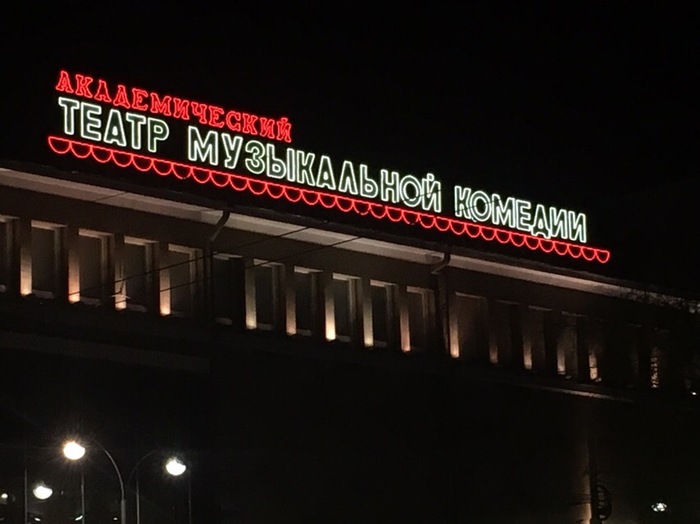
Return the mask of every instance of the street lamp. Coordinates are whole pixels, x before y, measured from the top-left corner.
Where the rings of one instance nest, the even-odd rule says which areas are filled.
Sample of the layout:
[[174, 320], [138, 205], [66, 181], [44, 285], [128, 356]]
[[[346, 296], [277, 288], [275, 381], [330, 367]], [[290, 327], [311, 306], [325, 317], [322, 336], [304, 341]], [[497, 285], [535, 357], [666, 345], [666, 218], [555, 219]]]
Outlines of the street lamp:
[[[137, 472], [139, 465], [148, 457], [161, 452], [157, 449], [154, 449], [142, 456], [132, 469], [127, 480], [127, 486], [130, 485], [131, 480], [134, 475], [136, 476], [136, 523], [140, 524], [141, 520], [141, 501], [139, 476]], [[176, 456], [169, 456], [164, 463], [164, 468], [167, 473], [172, 476], [177, 477], [183, 474], [187, 470], [187, 466], [181, 459]], [[190, 524], [191, 522], [191, 493], [188, 488], [188, 512], [190, 516]]]
[[[165, 468], [167, 472], [171, 475], [176, 477], [181, 475], [185, 472], [187, 468], [185, 464], [178, 459], [177, 457], [173, 457], [166, 462]], [[191, 479], [188, 479], [188, 523], [192, 524], [192, 511], [191, 488]]]
[[[148, 457], [160, 451], [158, 450], [152, 450], [141, 457], [136, 463], [128, 475], [126, 483], [116, 462], [111, 454], [98, 442], [93, 440], [109, 459], [117, 475], [119, 481], [121, 496], [120, 504], [121, 524], [126, 524], [126, 489], [141, 463]], [[86, 453], [86, 447], [76, 440], [67, 440], [63, 446], [63, 455], [70, 460], [75, 461], [82, 459]], [[186, 471], [187, 467], [183, 461], [177, 457], [171, 456], [165, 461], [165, 469], [167, 473], [173, 476], [180, 476]], [[137, 524], [140, 524], [140, 498], [138, 476], [136, 477], [136, 510]], [[188, 495], [188, 501], [189, 511], [191, 515], [191, 495]], [[83, 511], [81, 517], [84, 518], [85, 511], [83, 502]]]
[[165, 465], [165, 468], [168, 473], [173, 476], [179, 476], [183, 474], [186, 470], [186, 466], [178, 457], [173, 457], [168, 460]]
[[85, 454], [86, 450], [82, 445], [75, 441], [72, 440], [65, 443], [63, 449], [64, 456], [71, 460], [78, 460], [82, 458]]
[[[117, 475], [120, 487], [120, 495], [121, 493], [120, 506], [121, 524], [126, 524], [126, 505], [125, 488], [121, 472], [113, 457], [106, 448], [98, 442], [93, 440], [109, 459]], [[82, 444], [75, 440], [69, 440], [64, 443], [63, 449], [63, 453], [66, 458], [73, 461], [82, 459], [86, 452], [86, 448]]]
[[[82, 445], [75, 441], [68, 441], [64, 444], [63, 451], [64, 455], [71, 460], [80, 460], [85, 454], [86, 450]], [[84, 473], [81, 469], [80, 495], [81, 503], [81, 511], [80, 516], [75, 520], [83, 520], [85, 515], [85, 496]]]
[[53, 490], [43, 482], [38, 482], [33, 488], [32, 492], [35, 497], [40, 500], [47, 500], [53, 494]]
[[660, 513], [666, 512], [668, 510], [668, 506], [665, 502], [661, 501], [655, 501], [651, 506], [653, 512]]

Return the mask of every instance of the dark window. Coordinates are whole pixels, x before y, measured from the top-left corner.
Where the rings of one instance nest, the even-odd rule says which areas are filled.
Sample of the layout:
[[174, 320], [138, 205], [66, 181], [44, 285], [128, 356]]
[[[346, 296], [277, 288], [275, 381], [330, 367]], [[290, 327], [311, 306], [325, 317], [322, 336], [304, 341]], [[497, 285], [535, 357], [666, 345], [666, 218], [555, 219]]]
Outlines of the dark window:
[[57, 229], [48, 227], [36, 227], [32, 226], [32, 289], [34, 293], [44, 296], [55, 296], [57, 284], [58, 256], [59, 242]]
[[258, 262], [257, 260], [254, 270], [255, 298], [255, 306], [256, 324], [258, 329], [272, 329], [275, 324], [275, 314], [277, 310], [277, 273], [275, 265]]
[[236, 259], [228, 256], [217, 256], [213, 258], [212, 265], [213, 279], [211, 286], [213, 295], [214, 311], [215, 317], [218, 322], [229, 324], [233, 323], [233, 317], [235, 308], [233, 302], [235, 301], [234, 292], [236, 279], [235, 278], [235, 265]]
[[10, 280], [12, 253], [12, 222], [8, 219], [0, 217], [0, 292], [5, 292], [10, 284], [9, 280]]
[[386, 347], [389, 343], [391, 337], [390, 333], [391, 303], [391, 287], [386, 284], [373, 282], [370, 286], [371, 292], [372, 323], [373, 337], [373, 345], [379, 347]]
[[297, 334], [308, 335], [312, 334], [315, 325], [314, 321], [317, 314], [317, 308], [315, 288], [315, 276], [313, 272], [297, 269], [294, 276], [295, 280], [295, 298], [296, 330]]
[[194, 250], [190, 250], [185, 248], [171, 248], [169, 252], [170, 294], [171, 308], [171, 312], [187, 315], [192, 314], [193, 306], [194, 294], [196, 274]]
[[106, 291], [105, 287], [107, 284], [105, 280], [107, 260], [105, 254], [107, 242], [105, 236], [80, 234], [79, 238], [79, 263], [80, 285], [80, 299], [86, 299], [90, 302], [99, 300], [104, 296]]
[[486, 329], [482, 306], [482, 298], [458, 294], [456, 299], [458, 330], [459, 350], [459, 357], [471, 360], [485, 360], [486, 351], [484, 334]]
[[147, 303], [148, 282], [151, 280], [150, 270], [151, 266], [150, 261], [150, 254], [151, 250], [149, 245], [145, 243], [136, 243], [126, 242], [124, 245], [124, 278], [123, 291], [126, 295], [127, 307], [140, 310], [145, 310]]
[[428, 327], [430, 316], [429, 291], [410, 287], [407, 291], [407, 300], [409, 325], [410, 343], [412, 350], [424, 350], [427, 346]]
[[354, 294], [354, 287], [352, 279], [346, 277], [334, 275], [332, 285], [335, 316], [334, 314], [336, 339], [344, 341], [350, 341], [353, 334], [355, 305]]

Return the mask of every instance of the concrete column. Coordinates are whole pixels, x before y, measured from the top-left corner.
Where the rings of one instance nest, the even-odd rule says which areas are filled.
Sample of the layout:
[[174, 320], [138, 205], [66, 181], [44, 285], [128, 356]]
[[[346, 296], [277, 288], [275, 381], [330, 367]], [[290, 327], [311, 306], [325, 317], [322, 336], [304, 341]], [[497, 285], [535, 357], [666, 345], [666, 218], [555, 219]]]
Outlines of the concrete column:
[[576, 376], [578, 365], [577, 334], [577, 329], [576, 316], [566, 313], [562, 313], [562, 328], [558, 339], [557, 360], [557, 365], [558, 373], [570, 377]]
[[286, 279], [287, 275], [286, 266], [281, 264], [276, 264], [271, 268], [272, 282], [272, 296], [273, 318], [273, 330], [281, 334], [287, 333], [287, 326], [286, 322], [287, 316], [287, 298]]
[[500, 333], [499, 325], [505, 325], [505, 321], [503, 318], [505, 307], [493, 299], [485, 299], [482, 301], [483, 311], [483, 319], [486, 332], [486, 337], [489, 363], [496, 365], [498, 364], [507, 363], [511, 353], [504, 354], [505, 348], [501, 347], [504, 341], [508, 338]]
[[248, 329], [255, 329], [257, 326], [256, 301], [255, 284], [255, 260], [247, 257], [242, 259], [244, 266], [244, 277], [243, 281], [244, 295], [245, 319], [245, 327]]
[[335, 308], [333, 292], [333, 279], [332, 272], [324, 271], [319, 274], [319, 290], [322, 303], [321, 313], [322, 325], [322, 332], [325, 340], [331, 341], [336, 339], [335, 312]]
[[55, 277], [53, 289], [54, 298], [60, 301], [68, 301], [68, 260], [67, 237], [67, 229], [64, 225], [63, 227], [57, 227], [53, 230], [54, 236], [54, 257]]
[[399, 303], [398, 294], [398, 285], [394, 284], [388, 284], [386, 289], [387, 297], [387, 347], [395, 350], [400, 347], [400, 318], [398, 303]]
[[32, 230], [31, 219], [22, 217], [18, 220], [18, 230], [19, 266], [20, 277], [19, 281], [20, 295], [25, 296], [31, 294], [33, 289], [32, 276]]
[[[167, 265], [167, 243], [155, 242], [150, 242], [146, 244], [146, 266], [145, 270], [146, 306], [147, 311], [153, 314], [160, 314], [160, 303], [161, 299], [160, 295], [161, 287], [161, 267]], [[168, 282], [164, 288], [168, 288], [168, 293], [170, 292], [169, 275], [169, 269], [166, 271]], [[166, 262], [161, 262], [162, 249], [164, 249]], [[168, 310], [170, 305], [168, 302]]]
[[577, 367], [575, 375], [578, 382], [590, 382], [591, 380], [589, 354], [589, 323], [587, 318], [583, 316], [576, 316], [576, 355]]
[[158, 242], [153, 245], [153, 268], [155, 288], [157, 292], [155, 295], [156, 300], [154, 311], [158, 311], [161, 315], [166, 316], [171, 314], [171, 293], [170, 262], [169, 251], [167, 242]]
[[127, 304], [126, 293], [126, 281], [124, 245], [124, 235], [121, 233], [116, 233], [111, 237], [110, 247], [111, 259], [110, 270], [112, 274], [113, 290], [112, 302], [115, 309], [120, 310], [126, 309]]
[[450, 320], [450, 292], [448, 288], [448, 284], [447, 267], [434, 274], [435, 289], [434, 296], [434, 314], [429, 316], [430, 321], [435, 327], [435, 333], [436, 337], [427, 337], [437, 339], [436, 352], [443, 354], [451, 354], [451, 346], [450, 342], [451, 336], [449, 324]]
[[7, 251], [8, 255], [7, 276], [7, 280], [6, 284], [8, 294], [16, 296], [20, 294], [21, 272], [21, 257], [20, 253], [21, 249], [21, 228], [19, 219], [12, 219], [8, 221], [7, 234]]
[[316, 272], [312, 274], [312, 316], [312, 338], [317, 341], [325, 341], [325, 303], [326, 299], [325, 282], [326, 277], [324, 272]]
[[364, 347], [364, 324], [363, 305], [365, 290], [369, 293], [369, 289], [364, 286], [370, 284], [366, 279], [355, 278], [349, 282], [349, 286], [351, 310], [351, 344], [355, 347], [360, 348]]
[[[535, 314], [527, 305], [518, 305], [513, 312], [516, 316], [520, 318], [520, 331], [522, 343], [522, 368], [531, 372], [535, 367], [535, 356], [534, 331], [535, 327], [533, 318]], [[513, 344], [518, 344], [515, 339]]]
[[645, 345], [642, 326], [638, 325], [630, 325], [630, 358], [633, 364], [633, 380], [632, 384], [636, 387], [647, 387], [648, 383], [648, 346]]
[[[79, 231], [77, 227], [73, 226], [66, 226], [63, 231], [63, 251], [66, 256], [66, 294], [68, 302], [75, 303], [80, 301], [80, 268], [79, 245]], [[59, 283], [61, 280], [61, 271], [59, 274]], [[59, 285], [59, 294], [63, 288]]]
[[114, 276], [113, 261], [113, 256], [112, 252], [113, 246], [112, 235], [105, 235], [101, 237], [100, 243], [101, 247], [100, 254], [100, 287], [98, 297], [102, 305], [111, 305], [112, 302]]
[[588, 317], [586, 322], [587, 328], [587, 344], [590, 379], [596, 381], [601, 381], [603, 378], [604, 367], [603, 363], [604, 343], [604, 324], [600, 319]]
[[456, 358], [460, 357], [459, 320], [458, 298], [448, 285], [447, 308], [447, 316], [446, 320], [447, 326], [447, 349], [451, 357]]
[[294, 265], [290, 264], [285, 264], [283, 274], [281, 275], [280, 286], [282, 289], [284, 330], [287, 335], [294, 335], [297, 333], [296, 310], [296, 287]]
[[372, 347], [374, 344], [374, 335], [372, 309], [372, 292], [370, 280], [367, 278], [361, 278], [358, 283], [358, 299], [360, 322], [359, 321], [360, 331], [360, 339], [364, 347]]
[[208, 243], [204, 248], [195, 250], [195, 254], [194, 265], [195, 269], [194, 296], [192, 301], [193, 311], [193, 315], [203, 320], [211, 321], [214, 317], [214, 308], [212, 282], [213, 265], [213, 251]]
[[558, 343], [562, 328], [562, 321], [561, 312], [550, 310], [545, 313], [544, 322], [544, 370], [547, 375], [554, 376], [558, 375]]
[[[423, 294], [425, 313], [425, 350], [434, 354], [445, 355], [448, 353], [447, 346], [447, 330], [446, 321], [447, 317], [446, 302], [441, 306], [438, 306], [437, 300], [438, 298], [434, 290], [429, 289]], [[442, 309], [440, 322], [438, 324], [438, 308]]]
[[207, 320], [212, 320], [216, 315], [215, 300], [216, 302], [217, 287], [222, 283], [215, 282], [214, 269], [214, 251], [210, 243], [207, 243], [201, 252], [201, 255], [196, 263], [196, 273], [202, 277], [197, 281], [195, 303], [196, 315], [202, 319]]
[[402, 284], [397, 286], [396, 298], [399, 322], [398, 326], [399, 336], [399, 348], [405, 353], [410, 352], [411, 347], [409, 319], [407, 295], [406, 286]]

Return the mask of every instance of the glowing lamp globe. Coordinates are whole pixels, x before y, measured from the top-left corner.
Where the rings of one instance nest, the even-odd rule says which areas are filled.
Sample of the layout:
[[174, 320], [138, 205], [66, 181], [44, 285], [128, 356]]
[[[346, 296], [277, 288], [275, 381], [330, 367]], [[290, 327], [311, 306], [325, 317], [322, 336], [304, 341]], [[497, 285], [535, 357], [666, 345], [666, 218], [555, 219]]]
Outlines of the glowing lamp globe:
[[86, 451], [84, 447], [75, 441], [69, 441], [64, 444], [63, 450], [64, 456], [70, 460], [79, 460], [84, 456]]
[[172, 458], [167, 461], [165, 467], [166, 471], [171, 475], [175, 476], [179, 476], [183, 474], [186, 470], [186, 465], [181, 461], [177, 458]]
[[38, 483], [33, 489], [33, 493], [36, 498], [40, 500], [45, 500], [49, 498], [53, 494], [53, 490], [49, 487], [42, 483]]

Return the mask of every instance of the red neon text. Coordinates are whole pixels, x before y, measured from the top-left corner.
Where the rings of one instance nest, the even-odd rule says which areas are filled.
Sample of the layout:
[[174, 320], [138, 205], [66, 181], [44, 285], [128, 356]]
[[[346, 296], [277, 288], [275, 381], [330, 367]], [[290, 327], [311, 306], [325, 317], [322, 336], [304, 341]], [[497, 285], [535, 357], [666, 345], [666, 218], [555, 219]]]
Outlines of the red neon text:
[[275, 119], [234, 110], [168, 95], [164, 95], [136, 87], [127, 88], [124, 84], [111, 85], [105, 80], [82, 74], [71, 74], [61, 69], [55, 88], [58, 91], [128, 109], [132, 109], [175, 118], [187, 121], [196, 120], [201, 124], [217, 128], [226, 128], [233, 132], [242, 133], [290, 143], [292, 123], [285, 117]]

